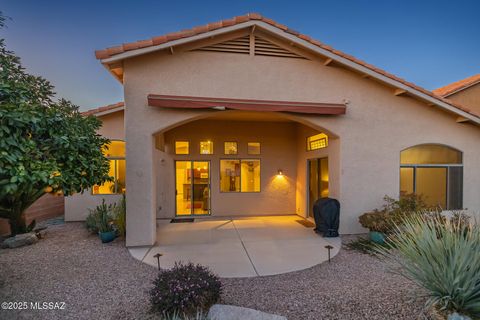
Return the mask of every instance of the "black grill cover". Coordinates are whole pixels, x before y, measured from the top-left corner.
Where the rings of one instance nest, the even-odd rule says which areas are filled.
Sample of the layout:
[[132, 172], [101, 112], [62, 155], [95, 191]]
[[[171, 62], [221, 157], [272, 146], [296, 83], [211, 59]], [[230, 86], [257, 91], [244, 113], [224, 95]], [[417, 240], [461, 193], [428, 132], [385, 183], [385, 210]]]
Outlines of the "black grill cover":
[[338, 200], [331, 198], [321, 198], [314, 202], [313, 208], [314, 216], [316, 227], [314, 231], [321, 234], [325, 237], [338, 237], [339, 235], [338, 231], [339, 227], [340, 204]]

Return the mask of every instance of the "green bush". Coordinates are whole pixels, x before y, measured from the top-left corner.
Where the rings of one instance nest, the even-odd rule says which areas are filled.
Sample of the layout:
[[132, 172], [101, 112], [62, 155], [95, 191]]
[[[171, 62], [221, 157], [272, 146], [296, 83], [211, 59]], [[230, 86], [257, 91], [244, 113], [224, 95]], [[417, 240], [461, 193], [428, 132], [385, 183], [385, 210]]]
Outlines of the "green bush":
[[165, 316], [171, 316], [177, 314], [188, 316], [194, 315], [199, 312], [207, 311], [211, 306], [217, 302], [220, 297], [221, 291], [221, 283], [218, 277], [211, 272], [208, 268], [200, 265], [176, 263], [172, 269], [161, 271], [154, 281], [154, 286], [150, 292], [150, 300], [152, 311], [159, 313]]
[[107, 205], [104, 199], [102, 199], [102, 204], [98, 205], [95, 209], [89, 209], [89, 214], [86, 219], [86, 224], [87, 230], [93, 233], [104, 232], [108, 232], [113, 230], [113, 216], [112, 218], [113, 213], [116, 209], [116, 204], [111, 204]]
[[395, 227], [390, 241], [397, 250], [388, 250], [378, 246], [377, 251], [391, 262], [397, 272], [424, 288], [428, 295], [427, 307], [433, 307], [445, 313], [457, 312], [478, 319], [480, 314], [480, 228], [478, 224], [468, 223], [464, 215], [457, 215], [450, 219], [442, 218], [440, 214], [435, 215], [422, 213], [404, 217], [402, 224]]
[[421, 195], [411, 194], [402, 196], [399, 200], [397, 200], [388, 196], [384, 196], [384, 204], [381, 209], [374, 209], [373, 211], [362, 214], [359, 218], [360, 224], [371, 231], [375, 231], [385, 233], [390, 233], [395, 227], [395, 225], [401, 224], [404, 217], [414, 214], [419, 211], [429, 209], [425, 203]]

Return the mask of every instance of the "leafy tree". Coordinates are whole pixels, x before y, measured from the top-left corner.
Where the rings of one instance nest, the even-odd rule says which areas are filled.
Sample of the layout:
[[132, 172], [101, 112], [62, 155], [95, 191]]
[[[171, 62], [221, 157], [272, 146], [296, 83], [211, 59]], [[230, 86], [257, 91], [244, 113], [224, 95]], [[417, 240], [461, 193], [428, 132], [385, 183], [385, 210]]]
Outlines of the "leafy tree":
[[[45, 193], [61, 196], [74, 194], [92, 186], [111, 179], [108, 175], [109, 162], [102, 154], [102, 147], [109, 141], [96, 133], [102, 123], [93, 116], [87, 117], [82, 116], [77, 107], [68, 101], [62, 99], [54, 101], [53, 87], [46, 79], [28, 74], [21, 65], [20, 60], [13, 52], [7, 50], [3, 39], [0, 39], [0, 217], [9, 220], [12, 235], [30, 231], [34, 226], [34, 222], [27, 227], [24, 213], [26, 209]], [[0, 27], [5, 22], [4, 16], [0, 13]]]

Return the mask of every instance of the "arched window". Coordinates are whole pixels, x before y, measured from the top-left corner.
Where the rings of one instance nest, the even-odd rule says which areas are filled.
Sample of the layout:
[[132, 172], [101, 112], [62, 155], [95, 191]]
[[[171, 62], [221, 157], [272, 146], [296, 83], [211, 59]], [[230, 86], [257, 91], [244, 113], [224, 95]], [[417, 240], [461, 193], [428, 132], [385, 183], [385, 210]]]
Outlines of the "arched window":
[[411, 147], [402, 151], [400, 157], [400, 196], [412, 193], [423, 195], [425, 201], [428, 205], [450, 210], [462, 209], [463, 189], [463, 167], [462, 152], [447, 146], [432, 144], [424, 144]]
[[113, 140], [107, 145], [105, 145], [102, 151], [109, 160], [110, 167], [109, 170], [109, 176], [113, 177], [114, 181], [110, 182], [106, 182], [101, 185], [97, 185], [93, 186], [92, 190], [92, 194], [96, 195], [105, 194], [121, 194], [125, 193], [125, 173], [126, 169], [125, 154], [125, 141]]

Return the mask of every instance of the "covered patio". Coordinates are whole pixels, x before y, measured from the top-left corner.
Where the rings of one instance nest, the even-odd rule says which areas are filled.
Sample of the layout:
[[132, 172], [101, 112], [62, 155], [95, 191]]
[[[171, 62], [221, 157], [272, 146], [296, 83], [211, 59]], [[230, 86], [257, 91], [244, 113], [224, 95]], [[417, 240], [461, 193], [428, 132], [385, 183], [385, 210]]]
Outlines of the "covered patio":
[[153, 266], [157, 267], [157, 260], [154, 256], [158, 253], [162, 254], [160, 262], [162, 268], [171, 268], [177, 261], [198, 263], [207, 266], [221, 277], [252, 277], [279, 274], [308, 268], [328, 260], [328, 251], [325, 246], [332, 245], [331, 253], [332, 257], [338, 253], [341, 245], [341, 238], [324, 238], [313, 232], [313, 227], [304, 225], [308, 220], [296, 215], [272, 216], [221, 218], [201, 218], [189, 223], [170, 223], [170, 220], [157, 220], [157, 243], [150, 247], [143, 247], [129, 248], [130, 252], [135, 258]]

